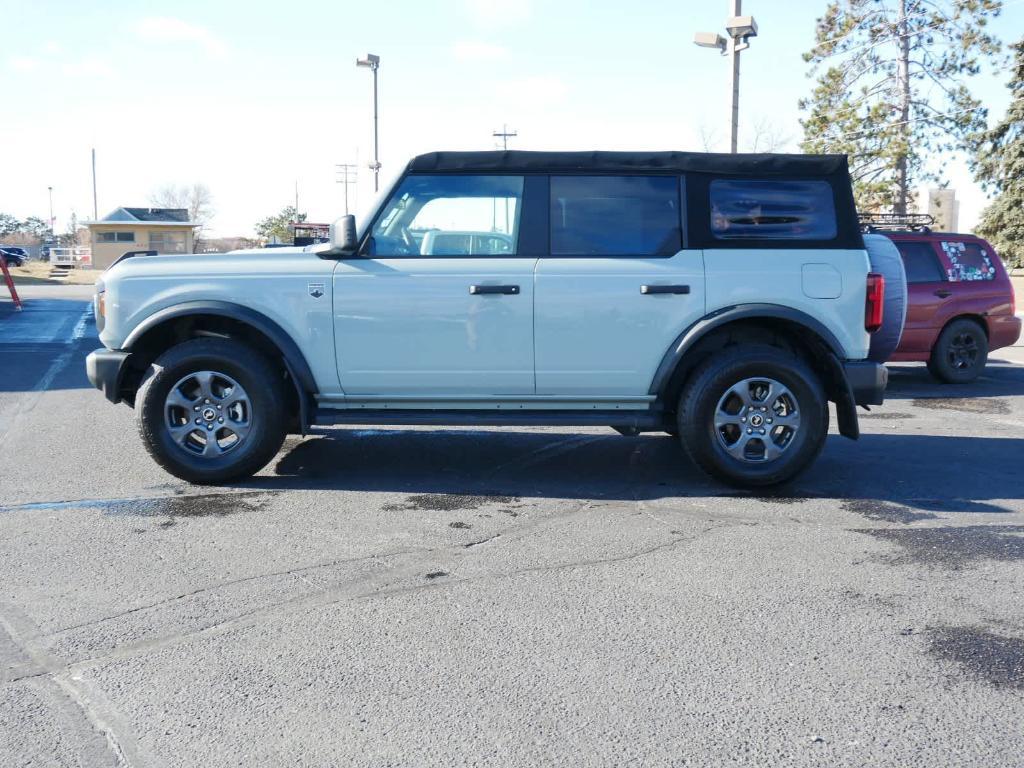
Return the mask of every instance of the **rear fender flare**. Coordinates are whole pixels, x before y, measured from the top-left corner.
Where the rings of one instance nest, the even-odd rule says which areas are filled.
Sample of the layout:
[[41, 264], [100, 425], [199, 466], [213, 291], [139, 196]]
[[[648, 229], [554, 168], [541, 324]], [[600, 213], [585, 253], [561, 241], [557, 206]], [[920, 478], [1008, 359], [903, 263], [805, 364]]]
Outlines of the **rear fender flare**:
[[721, 309], [703, 318], [687, 328], [676, 338], [663, 357], [653, 379], [648, 393], [663, 399], [676, 382], [675, 375], [683, 364], [687, 353], [712, 332], [736, 321], [766, 319], [786, 321], [804, 329], [816, 339], [825, 353], [820, 363], [829, 397], [836, 402], [839, 428], [843, 435], [856, 439], [859, 429], [856, 408], [850, 387], [840, 362], [845, 356], [842, 346], [833, 333], [822, 323], [806, 313], [786, 306], [770, 304], [744, 304]]

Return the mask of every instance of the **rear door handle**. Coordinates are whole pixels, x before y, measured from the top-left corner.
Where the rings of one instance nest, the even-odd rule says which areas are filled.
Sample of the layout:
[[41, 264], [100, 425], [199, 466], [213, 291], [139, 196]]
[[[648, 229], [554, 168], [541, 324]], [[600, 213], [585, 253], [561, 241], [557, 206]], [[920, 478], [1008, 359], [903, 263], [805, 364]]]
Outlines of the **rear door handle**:
[[492, 295], [496, 294], [509, 295], [515, 295], [520, 293], [520, 285], [471, 285], [468, 292], [472, 295]]
[[690, 294], [690, 285], [641, 285], [640, 290], [641, 294], [647, 295], [654, 294]]
[[952, 295], [952, 291], [945, 289], [939, 289], [934, 292], [934, 295], [941, 298], [946, 298]]

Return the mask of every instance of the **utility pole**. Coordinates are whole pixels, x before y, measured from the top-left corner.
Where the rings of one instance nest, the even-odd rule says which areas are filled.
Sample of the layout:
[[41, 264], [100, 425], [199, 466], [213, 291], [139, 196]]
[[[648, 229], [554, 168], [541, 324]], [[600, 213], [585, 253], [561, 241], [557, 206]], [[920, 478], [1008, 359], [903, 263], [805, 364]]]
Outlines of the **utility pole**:
[[298, 221], [299, 211], [299, 189], [298, 180], [295, 180], [295, 220]]
[[501, 131], [494, 131], [492, 135], [497, 138], [502, 138], [503, 150], [507, 151], [508, 148], [507, 143], [508, 139], [515, 137], [518, 135], [516, 131], [509, 131], [507, 125], [504, 123]]
[[357, 164], [336, 164], [336, 168], [339, 175], [336, 183], [344, 184], [344, 196], [345, 214], [349, 215], [349, 183], [354, 184], [357, 180]]
[[48, 185], [49, 203], [49, 220], [50, 238], [53, 239], [54, 235], [54, 223], [55, 225], [53, 210], [53, 187]]
[[97, 192], [96, 175], [96, 151], [93, 147], [91, 152], [92, 156], [92, 182], [93, 190], [94, 214], [93, 219], [94, 221], [98, 220]]
[[897, 160], [897, 198], [894, 203], [894, 213], [901, 216], [906, 216], [909, 193], [908, 164], [908, 140], [910, 124], [910, 83], [909, 70], [910, 44], [907, 21], [907, 0], [900, 0], [898, 12], [897, 27], [899, 59], [897, 65], [897, 71], [899, 118], [899, 129], [903, 146]]
[[381, 166], [379, 159], [378, 124], [378, 72], [380, 64], [380, 56], [368, 53], [364, 59], [357, 59], [356, 63], [357, 67], [365, 67], [371, 69], [373, 76], [373, 114], [374, 136], [374, 162], [369, 166], [374, 172], [374, 188], [375, 192], [379, 191], [379, 173]]
[[720, 51], [723, 56], [727, 55], [731, 57], [730, 78], [730, 153], [737, 153], [738, 147], [740, 60], [739, 53], [749, 47], [749, 38], [757, 36], [757, 24], [752, 16], [741, 16], [742, 0], [728, 0], [730, 15], [726, 21], [727, 39], [716, 33], [695, 33], [694, 43], [701, 47], [714, 48]]
[[[501, 138], [502, 141], [503, 151], [507, 151], [507, 147], [508, 139], [518, 136], [517, 132], [508, 130], [507, 124], [503, 124], [502, 131], [493, 131], [492, 135], [496, 138]], [[508, 199], [506, 196], [505, 201], [505, 233], [510, 235], [510, 221]], [[494, 208], [492, 202], [492, 229], [497, 230], [496, 226]]]

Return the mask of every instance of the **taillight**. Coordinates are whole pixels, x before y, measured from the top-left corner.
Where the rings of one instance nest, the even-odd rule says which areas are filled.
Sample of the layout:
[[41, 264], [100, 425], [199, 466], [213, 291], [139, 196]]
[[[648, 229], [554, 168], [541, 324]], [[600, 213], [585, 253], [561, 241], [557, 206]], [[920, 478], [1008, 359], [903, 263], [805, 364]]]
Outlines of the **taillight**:
[[865, 313], [865, 329], [871, 334], [881, 329], [883, 319], [885, 282], [882, 274], [871, 273], [867, 274], [867, 283]]

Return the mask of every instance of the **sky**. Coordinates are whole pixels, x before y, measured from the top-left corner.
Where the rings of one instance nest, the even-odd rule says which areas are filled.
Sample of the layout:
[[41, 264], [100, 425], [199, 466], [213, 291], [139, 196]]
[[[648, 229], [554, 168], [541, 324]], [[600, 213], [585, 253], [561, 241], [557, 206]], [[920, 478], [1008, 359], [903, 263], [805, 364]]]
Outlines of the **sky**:
[[[709, 137], [716, 150], [728, 149], [728, 59], [691, 43], [695, 31], [722, 31], [729, 4], [724, 0], [391, 0], [383, 2], [340, 0], [146, 2], [142, 0], [0, 0], [0, 84], [5, 101], [0, 128], [0, 213], [47, 218], [51, 186], [57, 232], [64, 231], [72, 214], [88, 220], [93, 214], [90, 150], [96, 148], [99, 216], [121, 206], [148, 206], [154, 190], [168, 184], [205, 183], [212, 191], [214, 211], [209, 236], [252, 236], [254, 223], [296, 201], [311, 221], [330, 221], [344, 213], [344, 191], [335, 164], [358, 163], [357, 183], [349, 188], [351, 211], [365, 211], [373, 200], [372, 76], [354, 62], [369, 51], [379, 55], [380, 154], [382, 186], [414, 154], [437, 150], [487, 150], [497, 146], [492, 133], [506, 125], [517, 133], [509, 148], [561, 150], [703, 150]], [[746, 0], [742, 12], [756, 16], [760, 34], [742, 55], [740, 145], [748, 149], [758, 124], [789, 140], [786, 148], [796, 150], [800, 135], [798, 100], [813, 88], [800, 54], [813, 44], [814, 26], [826, 0]], [[943, 175], [961, 199], [961, 229], [972, 228], [985, 201], [961, 158], [953, 158]], [[1007, 71], [987, 68], [971, 84], [994, 120], [1008, 104]], [[996, 29], [1008, 41], [1024, 34], [1024, 0], [1009, 0]]]

